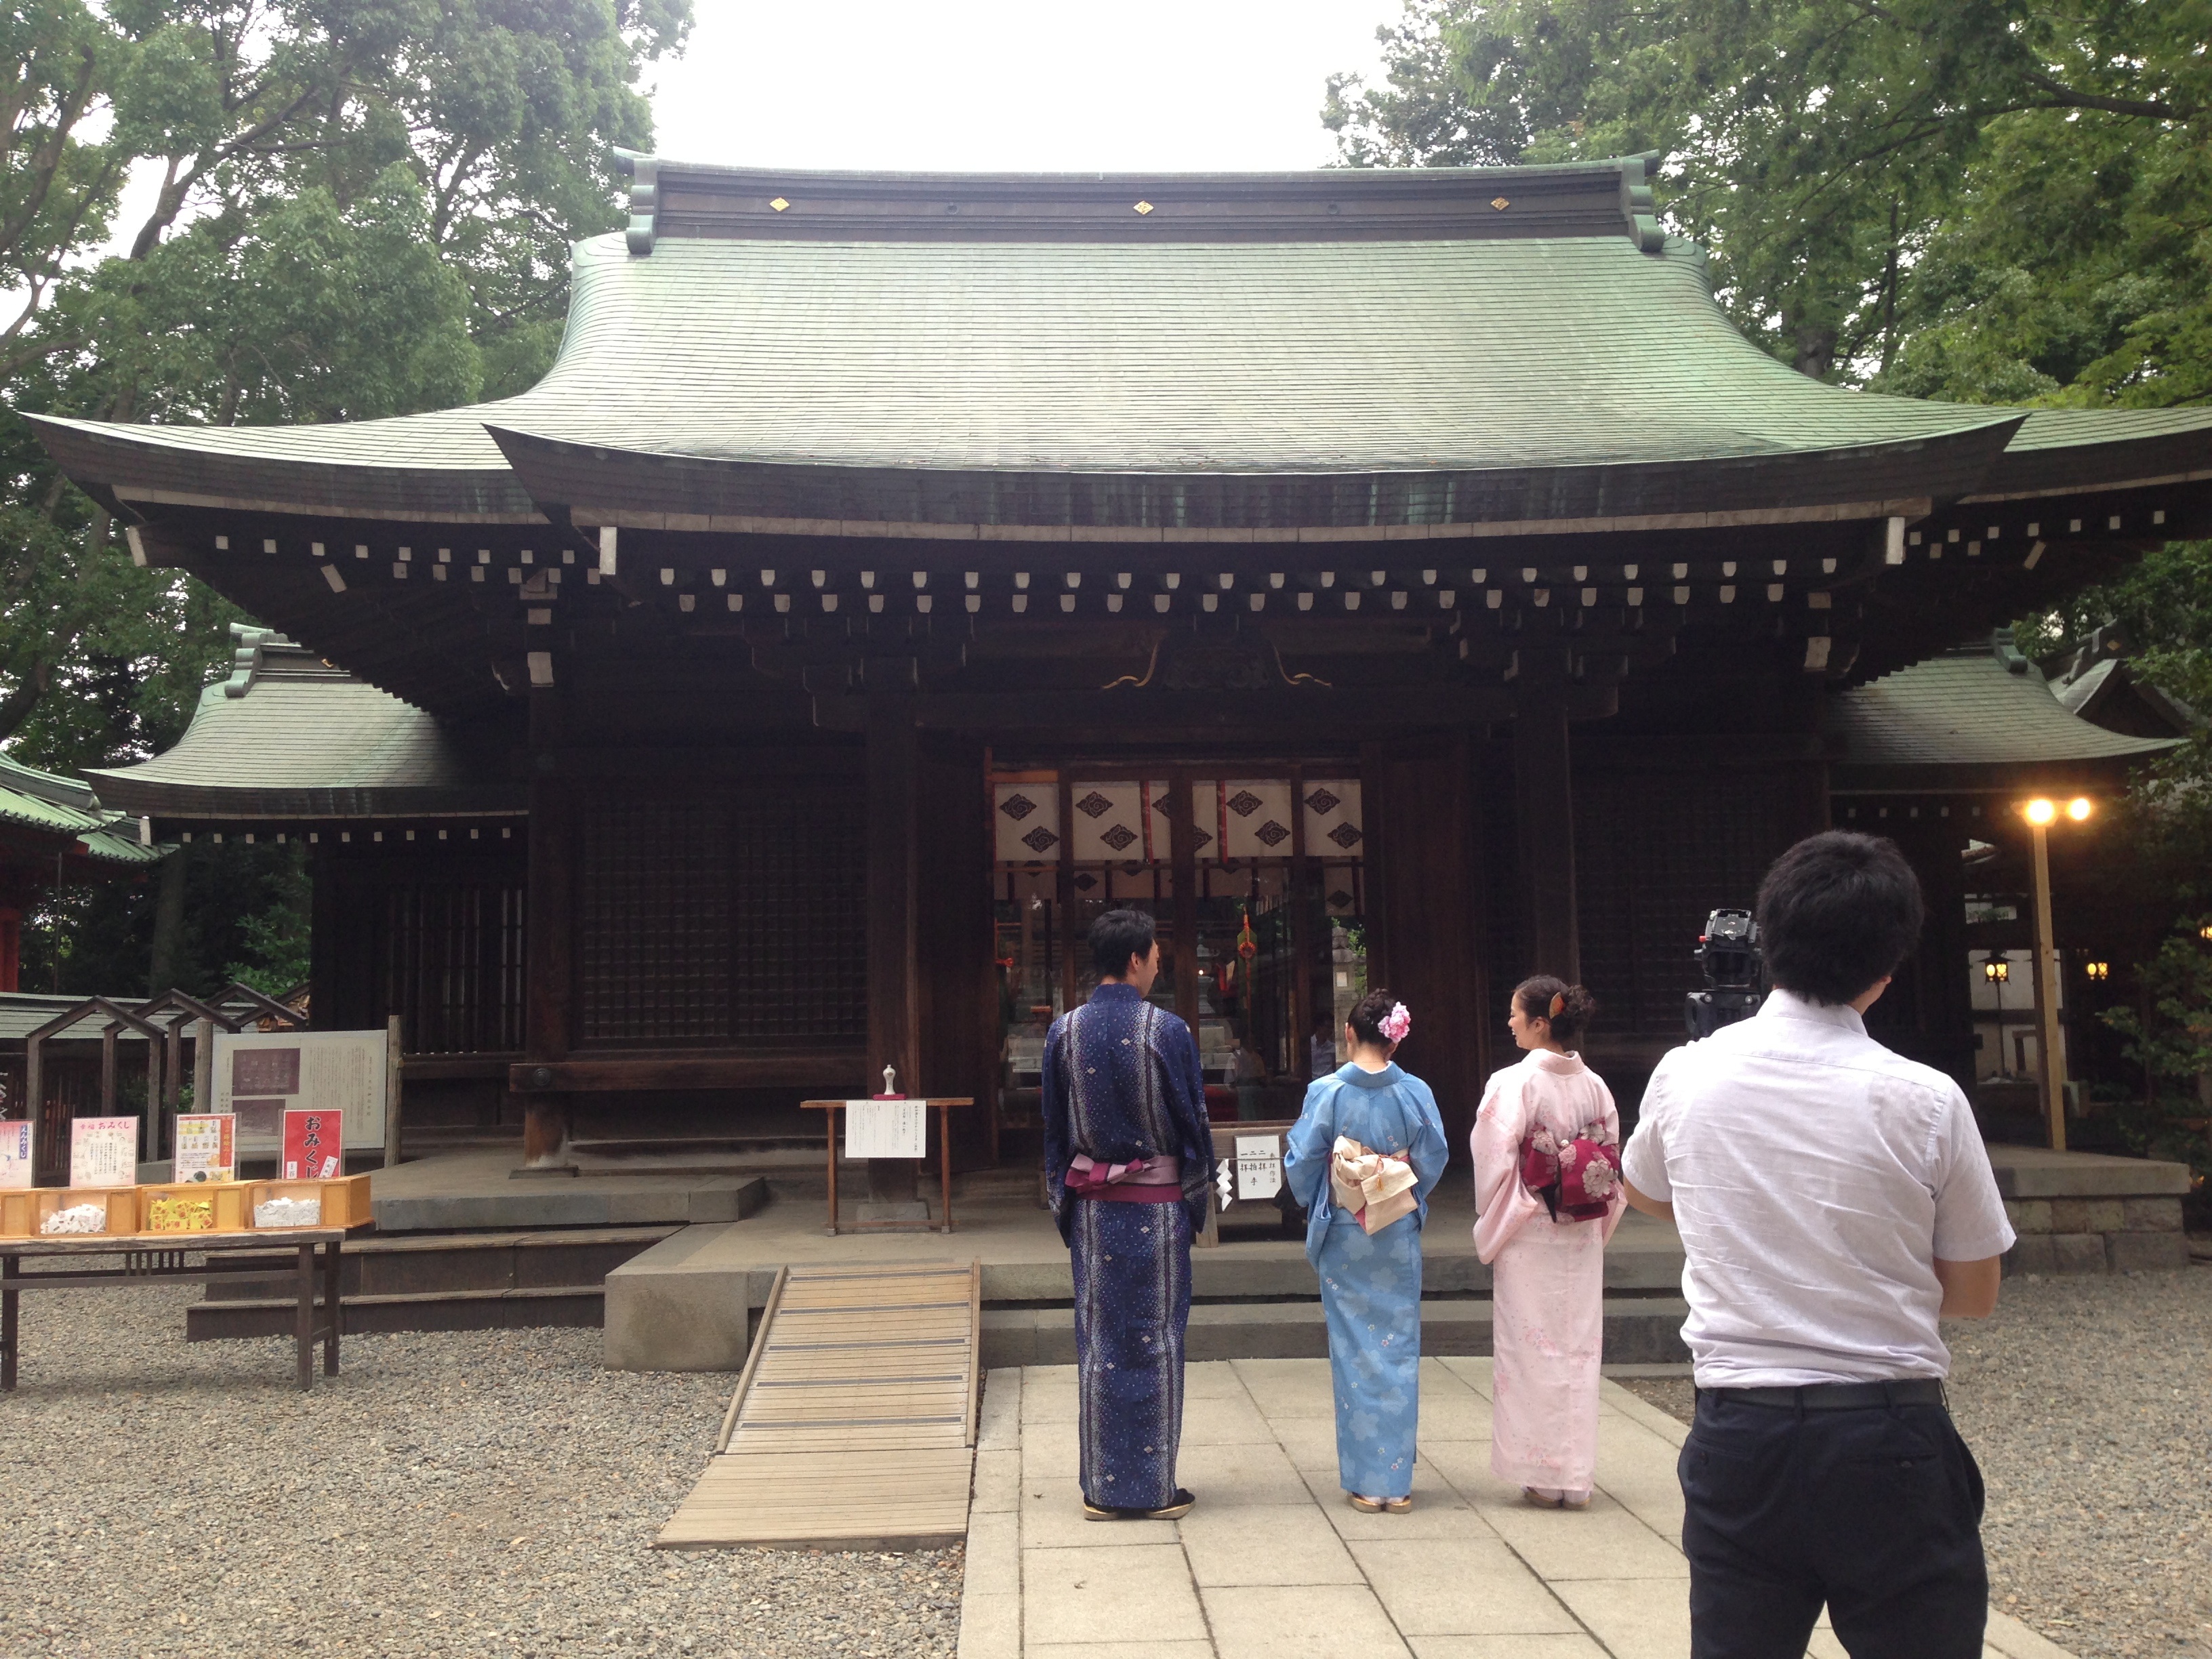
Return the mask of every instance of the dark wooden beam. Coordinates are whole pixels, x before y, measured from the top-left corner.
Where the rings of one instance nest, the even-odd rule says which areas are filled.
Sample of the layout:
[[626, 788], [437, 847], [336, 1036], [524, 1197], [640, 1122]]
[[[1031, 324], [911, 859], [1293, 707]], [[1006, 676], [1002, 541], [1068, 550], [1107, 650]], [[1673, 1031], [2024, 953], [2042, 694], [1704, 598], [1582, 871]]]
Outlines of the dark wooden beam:
[[[576, 806], [566, 779], [557, 771], [560, 716], [558, 688], [543, 688], [532, 696], [532, 753], [526, 939], [525, 1060], [534, 1068], [562, 1059], [569, 1050], [574, 1026], [574, 974], [573, 949], [575, 873]], [[525, 1164], [534, 1166], [555, 1164], [562, 1157], [569, 1123], [567, 1107], [556, 1092], [525, 1085]]]

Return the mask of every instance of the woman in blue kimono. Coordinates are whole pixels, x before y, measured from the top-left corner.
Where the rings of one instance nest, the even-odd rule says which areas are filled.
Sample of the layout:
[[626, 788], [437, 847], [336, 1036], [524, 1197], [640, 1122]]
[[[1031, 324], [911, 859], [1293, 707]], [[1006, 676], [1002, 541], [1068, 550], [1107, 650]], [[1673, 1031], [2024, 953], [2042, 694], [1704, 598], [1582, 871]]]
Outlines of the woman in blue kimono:
[[1286, 1137], [1284, 1171], [1293, 1196], [1310, 1212], [1306, 1253], [1319, 1273], [1328, 1330], [1341, 1482], [1356, 1510], [1395, 1513], [1410, 1510], [1417, 1423], [1422, 1228], [1429, 1195], [1444, 1171], [1449, 1151], [1435, 1098], [1427, 1085], [1395, 1064], [1391, 1055], [1411, 1026], [1407, 1011], [1385, 991], [1370, 991], [1352, 1010], [1346, 1030], [1352, 1060], [1310, 1085], [1299, 1119]]

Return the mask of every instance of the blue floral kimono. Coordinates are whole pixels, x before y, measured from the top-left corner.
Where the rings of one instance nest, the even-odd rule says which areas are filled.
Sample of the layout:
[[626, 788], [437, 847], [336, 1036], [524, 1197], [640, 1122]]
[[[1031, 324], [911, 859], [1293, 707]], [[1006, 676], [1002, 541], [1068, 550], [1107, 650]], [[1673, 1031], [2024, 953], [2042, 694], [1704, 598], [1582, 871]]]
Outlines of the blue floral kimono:
[[[1409, 1496], [1416, 1455], [1422, 1230], [1429, 1196], [1443, 1174], [1449, 1155], [1437, 1107], [1428, 1086], [1393, 1063], [1379, 1073], [1350, 1064], [1310, 1085], [1299, 1120], [1286, 1137], [1285, 1174], [1293, 1195], [1309, 1212], [1307, 1255], [1319, 1273], [1329, 1336], [1341, 1483], [1347, 1492], [1379, 1498]], [[1328, 1176], [1337, 1137], [1348, 1136], [1370, 1150], [1406, 1158], [1417, 1178], [1417, 1209], [1369, 1236], [1353, 1214], [1336, 1208]]]

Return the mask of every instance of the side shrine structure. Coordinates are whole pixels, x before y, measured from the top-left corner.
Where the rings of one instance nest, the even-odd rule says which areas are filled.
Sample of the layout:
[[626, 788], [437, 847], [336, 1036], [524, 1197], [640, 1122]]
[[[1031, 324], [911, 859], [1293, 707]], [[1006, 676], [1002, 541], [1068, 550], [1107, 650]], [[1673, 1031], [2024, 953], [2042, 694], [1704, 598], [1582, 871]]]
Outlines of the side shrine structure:
[[[947, 176], [760, 172], [634, 157], [629, 230], [577, 244], [567, 339], [544, 382], [510, 400], [402, 418], [286, 429], [37, 423], [68, 475], [119, 514], [135, 559], [194, 573], [262, 620], [176, 750], [97, 783], [156, 833], [301, 837], [315, 863], [313, 1017], [338, 1028], [405, 1018], [412, 1121], [522, 1115], [528, 1162], [556, 1165], [597, 1144], [818, 1138], [799, 1100], [873, 1091], [886, 1064], [914, 1093], [973, 1097], [960, 1162], [1025, 1156], [1045, 1023], [1087, 994], [1086, 922], [1110, 904], [1150, 907], [1171, 944], [1157, 994], [1196, 1030], [1218, 1111], [1288, 1116], [1364, 983], [1389, 984], [1416, 1010], [1407, 1055], [1463, 1133], [1502, 1043], [1505, 989], [1540, 969], [1586, 981], [1603, 1004], [1595, 1057], [1626, 1085], [1680, 1034], [1692, 944], [1711, 907], [1748, 904], [1764, 866], [1794, 837], [1838, 823], [1905, 824], [1937, 915], [1959, 913], [1968, 839], [1990, 840], [2034, 754], [1980, 741], [2004, 697], [1931, 717], [1925, 692], [1850, 702], [2172, 538], [2212, 534], [2212, 411], [2027, 411], [1869, 396], [1808, 380], [1747, 342], [1714, 302], [1700, 250], [1659, 229], [1642, 158], [1552, 167], [1194, 176]], [[1928, 992], [1892, 1004], [1890, 1039], [1972, 1078], [1963, 955], [1927, 957]], [[2059, 761], [2080, 786], [2112, 788], [2157, 741], [2088, 727]]]

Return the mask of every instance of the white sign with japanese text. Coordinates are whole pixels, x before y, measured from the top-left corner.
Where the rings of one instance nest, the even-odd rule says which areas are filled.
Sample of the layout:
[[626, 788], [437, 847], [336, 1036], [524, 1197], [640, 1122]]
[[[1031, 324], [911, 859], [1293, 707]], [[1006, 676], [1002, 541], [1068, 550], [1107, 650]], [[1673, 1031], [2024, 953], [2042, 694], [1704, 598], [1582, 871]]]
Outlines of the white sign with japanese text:
[[281, 1153], [284, 1111], [306, 1109], [341, 1115], [347, 1149], [379, 1150], [384, 1148], [388, 1034], [380, 1030], [216, 1033], [213, 1097], [207, 1110], [235, 1115], [235, 1154], [264, 1157]]
[[927, 1155], [927, 1104], [921, 1100], [854, 1100], [845, 1102], [846, 1134], [845, 1157], [854, 1158], [921, 1158]]

